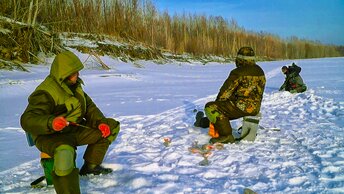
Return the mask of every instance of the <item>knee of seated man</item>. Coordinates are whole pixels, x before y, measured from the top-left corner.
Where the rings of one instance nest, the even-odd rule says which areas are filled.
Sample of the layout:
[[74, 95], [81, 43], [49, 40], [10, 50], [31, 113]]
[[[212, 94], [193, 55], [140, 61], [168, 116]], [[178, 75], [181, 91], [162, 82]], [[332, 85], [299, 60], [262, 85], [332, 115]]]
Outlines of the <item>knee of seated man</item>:
[[213, 103], [207, 103], [205, 107], [205, 113], [206, 115], [210, 121], [211, 122], [215, 124], [217, 119], [218, 116], [219, 118], [220, 114], [217, 109], [217, 105]]
[[56, 175], [61, 176], [65, 176], [69, 174], [74, 170], [75, 166], [75, 150], [72, 146], [68, 145], [60, 145], [55, 149], [54, 158], [54, 170]]

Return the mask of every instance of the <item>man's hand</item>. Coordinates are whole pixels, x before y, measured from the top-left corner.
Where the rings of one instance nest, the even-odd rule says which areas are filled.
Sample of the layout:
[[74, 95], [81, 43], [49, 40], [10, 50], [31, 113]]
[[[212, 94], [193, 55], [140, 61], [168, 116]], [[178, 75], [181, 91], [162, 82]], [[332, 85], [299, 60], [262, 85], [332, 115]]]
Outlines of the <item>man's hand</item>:
[[68, 121], [63, 117], [61, 116], [54, 118], [52, 122], [52, 126], [53, 130], [58, 131], [60, 131], [65, 128], [65, 127], [69, 125]]
[[100, 124], [99, 124], [98, 128], [101, 132], [102, 133], [102, 137], [106, 138], [107, 137], [109, 136], [111, 132], [110, 127], [109, 125], [102, 123]]

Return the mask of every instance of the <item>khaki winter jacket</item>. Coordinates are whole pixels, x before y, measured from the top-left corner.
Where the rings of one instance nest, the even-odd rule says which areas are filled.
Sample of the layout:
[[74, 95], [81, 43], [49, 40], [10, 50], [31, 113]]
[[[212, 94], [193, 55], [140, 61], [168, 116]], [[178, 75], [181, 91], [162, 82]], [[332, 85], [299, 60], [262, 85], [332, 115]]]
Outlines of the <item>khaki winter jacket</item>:
[[292, 66], [289, 66], [288, 69], [284, 83], [282, 85], [279, 90], [281, 91], [283, 90], [288, 91], [292, 93], [299, 93], [303, 92], [307, 90], [307, 88], [303, 81], [303, 80], [299, 74], [301, 71], [301, 67], [298, 66], [293, 63]]
[[[83, 65], [78, 58], [70, 50], [57, 55], [51, 67], [50, 73], [46, 78], [35, 90], [28, 98], [29, 103], [21, 118], [21, 123], [22, 127], [25, 131], [30, 133], [35, 141], [38, 135], [44, 135], [56, 133], [52, 128], [52, 120], [58, 116], [64, 116], [68, 121], [73, 122], [80, 123], [86, 120], [89, 126], [95, 128], [100, 120], [105, 118], [102, 112], [97, 107], [90, 98], [83, 90], [81, 84], [83, 83], [81, 79], [78, 79], [77, 84], [72, 87], [68, 86], [66, 79], [70, 75], [83, 69]], [[66, 132], [77, 129], [76, 127], [66, 127], [62, 132]]]
[[239, 109], [245, 113], [247, 113], [250, 115], [255, 115], [259, 113], [265, 87], [266, 80], [265, 75], [262, 69], [258, 65], [253, 62], [246, 62], [244, 63], [237, 63], [237, 68], [231, 71], [229, 76], [221, 87], [217, 97], [216, 101], [226, 101], [229, 107], [233, 104]]

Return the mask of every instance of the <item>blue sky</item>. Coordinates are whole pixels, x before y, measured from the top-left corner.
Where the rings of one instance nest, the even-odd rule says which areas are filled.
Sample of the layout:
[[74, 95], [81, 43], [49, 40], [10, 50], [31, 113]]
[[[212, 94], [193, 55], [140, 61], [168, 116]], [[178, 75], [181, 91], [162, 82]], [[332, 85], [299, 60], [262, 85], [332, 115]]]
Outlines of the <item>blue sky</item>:
[[154, 4], [161, 12], [167, 10], [171, 15], [183, 13], [191, 13], [220, 16], [229, 20], [233, 19], [237, 21], [238, 25], [249, 31], [259, 32], [263, 31], [277, 35], [283, 38], [294, 36], [327, 44], [344, 45], [344, 0], [152, 0]]

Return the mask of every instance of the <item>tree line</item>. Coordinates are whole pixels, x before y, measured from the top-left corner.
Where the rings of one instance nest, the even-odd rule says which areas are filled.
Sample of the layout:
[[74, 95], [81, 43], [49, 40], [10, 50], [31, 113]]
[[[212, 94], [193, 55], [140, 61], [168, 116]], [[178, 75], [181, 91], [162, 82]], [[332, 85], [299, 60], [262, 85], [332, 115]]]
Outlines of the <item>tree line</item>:
[[160, 13], [150, 0], [33, 0], [0, 0], [0, 13], [7, 17], [34, 25], [38, 23], [43, 25], [56, 32], [69, 32], [103, 34], [132, 41], [138, 41], [150, 46], [173, 52], [177, 54], [190, 53], [197, 56], [201, 56], [214, 55], [228, 57], [234, 57], [238, 49], [243, 46], [251, 46], [262, 59], [289, 59], [310, 58], [343, 56], [343, 51], [338, 46], [330, 45], [324, 45], [319, 42], [291, 37], [287, 39], [283, 39], [273, 34], [262, 32], [255, 32], [247, 31], [242, 27], [239, 26], [235, 20], [227, 20], [220, 16], [211, 16], [191, 14], [185, 13], [172, 15], [166, 11]]

